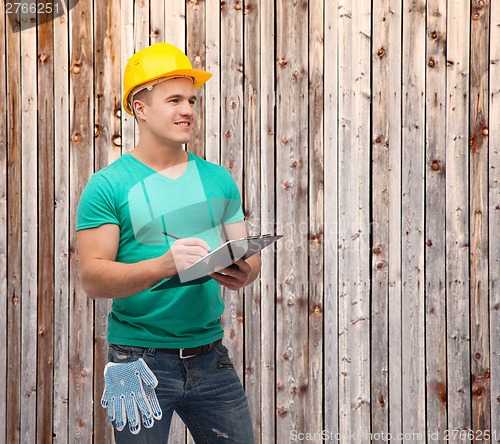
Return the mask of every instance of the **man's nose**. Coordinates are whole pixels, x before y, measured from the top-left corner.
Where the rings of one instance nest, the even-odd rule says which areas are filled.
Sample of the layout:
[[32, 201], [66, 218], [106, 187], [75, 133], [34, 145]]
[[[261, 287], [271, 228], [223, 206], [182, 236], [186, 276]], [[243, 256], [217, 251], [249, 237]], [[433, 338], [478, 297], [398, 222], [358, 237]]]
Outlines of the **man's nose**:
[[183, 115], [187, 115], [192, 116], [194, 113], [194, 104], [190, 103], [190, 101], [186, 100], [182, 102], [181, 114]]

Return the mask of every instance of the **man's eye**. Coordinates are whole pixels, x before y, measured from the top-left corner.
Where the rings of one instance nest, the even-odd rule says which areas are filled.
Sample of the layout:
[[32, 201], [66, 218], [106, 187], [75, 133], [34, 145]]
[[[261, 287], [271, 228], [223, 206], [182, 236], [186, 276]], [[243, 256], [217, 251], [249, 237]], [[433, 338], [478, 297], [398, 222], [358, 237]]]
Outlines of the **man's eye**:
[[190, 100], [189, 103], [194, 106], [196, 103], [196, 101], [194, 100]]

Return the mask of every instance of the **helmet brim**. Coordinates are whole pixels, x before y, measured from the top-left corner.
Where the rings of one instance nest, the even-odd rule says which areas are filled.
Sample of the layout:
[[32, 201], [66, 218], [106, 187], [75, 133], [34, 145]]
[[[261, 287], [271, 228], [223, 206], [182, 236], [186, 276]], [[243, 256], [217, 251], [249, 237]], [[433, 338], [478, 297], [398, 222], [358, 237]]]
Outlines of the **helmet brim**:
[[[193, 83], [194, 89], [198, 88], [208, 81], [212, 76], [212, 74], [208, 72], [203, 70], [193, 69], [180, 69], [169, 72], [167, 76], [163, 75], [153, 78], [149, 79], [147, 83], [155, 82], [155, 81], [163, 78], [167, 81], [169, 78], [182, 77], [190, 77], [193, 79]], [[129, 97], [133, 90], [135, 90], [142, 85], [136, 85], [125, 93], [123, 97], [123, 102], [122, 104], [125, 110], [128, 114], [133, 115], [133, 113], [129, 103]]]

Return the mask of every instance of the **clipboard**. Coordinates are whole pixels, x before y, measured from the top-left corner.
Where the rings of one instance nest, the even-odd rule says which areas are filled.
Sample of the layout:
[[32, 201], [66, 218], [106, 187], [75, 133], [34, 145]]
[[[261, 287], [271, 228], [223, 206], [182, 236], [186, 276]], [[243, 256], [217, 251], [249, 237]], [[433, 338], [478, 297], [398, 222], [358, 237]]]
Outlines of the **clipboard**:
[[185, 270], [179, 273], [170, 279], [151, 289], [155, 291], [186, 285], [196, 285], [206, 282], [212, 278], [207, 274], [215, 272], [230, 266], [236, 261], [240, 259], [246, 259], [259, 252], [263, 249], [280, 239], [283, 235], [274, 235], [267, 234], [258, 236], [251, 236], [235, 240], [231, 240], [225, 243], [202, 258]]

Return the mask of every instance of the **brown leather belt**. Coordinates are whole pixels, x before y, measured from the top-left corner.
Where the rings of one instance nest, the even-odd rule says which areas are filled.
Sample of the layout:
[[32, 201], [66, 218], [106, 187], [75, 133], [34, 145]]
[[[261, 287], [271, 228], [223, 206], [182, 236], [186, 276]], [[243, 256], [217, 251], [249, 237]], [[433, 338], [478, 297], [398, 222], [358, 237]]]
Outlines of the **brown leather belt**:
[[192, 348], [158, 348], [155, 350], [171, 354], [178, 354], [181, 359], [186, 359], [200, 355], [207, 352], [222, 341], [221, 339], [214, 342], [200, 346]]

